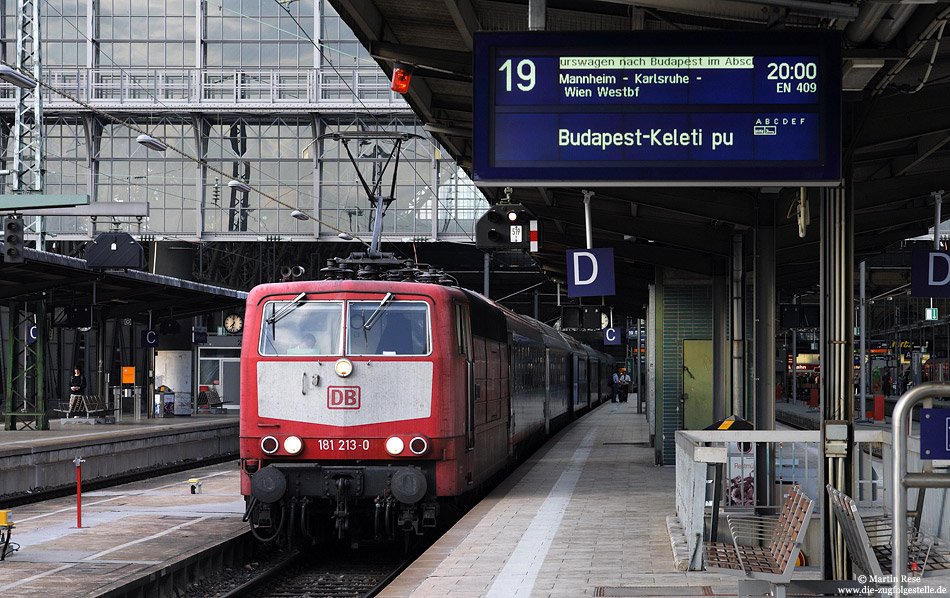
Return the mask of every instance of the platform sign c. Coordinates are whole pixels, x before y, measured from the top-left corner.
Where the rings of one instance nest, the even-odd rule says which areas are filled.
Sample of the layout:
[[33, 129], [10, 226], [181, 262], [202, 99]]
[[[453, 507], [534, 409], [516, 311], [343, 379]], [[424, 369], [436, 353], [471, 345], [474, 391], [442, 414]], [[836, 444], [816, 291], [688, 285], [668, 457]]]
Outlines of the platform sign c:
[[604, 338], [604, 345], [621, 345], [620, 332], [620, 328], [607, 328], [603, 330]]
[[33, 344], [37, 340], [38, 336], [38, 330], [36, 325], [31, 325], [28, 330], [27, 339], [27, 344]]
[[158, 343], [158, 333], [153, 330], [143, 330], [141, 333], [141, 347], [157, 347]]

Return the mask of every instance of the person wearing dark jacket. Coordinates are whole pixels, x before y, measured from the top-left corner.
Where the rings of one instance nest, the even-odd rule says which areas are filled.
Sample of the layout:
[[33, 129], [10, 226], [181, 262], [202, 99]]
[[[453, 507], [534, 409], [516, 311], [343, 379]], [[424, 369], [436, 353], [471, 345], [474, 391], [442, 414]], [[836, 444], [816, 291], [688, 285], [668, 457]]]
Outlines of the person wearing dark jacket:
[[70, 379], [70, 388], [71, 394], [77, 395], [81, 395], [85, 394], [86, 386], [86, 381], [79, 368], [75, 366], [74, 372]]

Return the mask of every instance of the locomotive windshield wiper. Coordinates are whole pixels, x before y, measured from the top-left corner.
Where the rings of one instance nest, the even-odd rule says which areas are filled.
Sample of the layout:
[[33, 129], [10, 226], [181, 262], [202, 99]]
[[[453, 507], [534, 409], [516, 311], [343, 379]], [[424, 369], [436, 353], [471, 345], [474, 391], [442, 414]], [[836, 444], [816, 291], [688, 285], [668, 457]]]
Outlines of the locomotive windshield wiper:
[[266, 323], [270, 324], [274, 324], [282, 319], [298, 307], [306, 296], [304, 291], [297, 296], [288, 304], [284, 306], [276, 313], [266, 319]]
[[382, 300], [379, 305], [362, 327], [365, 330], [370, 330], [378, 319], [384, 307], [392, 300], [393, 296], [392, 292], [388, 292]]

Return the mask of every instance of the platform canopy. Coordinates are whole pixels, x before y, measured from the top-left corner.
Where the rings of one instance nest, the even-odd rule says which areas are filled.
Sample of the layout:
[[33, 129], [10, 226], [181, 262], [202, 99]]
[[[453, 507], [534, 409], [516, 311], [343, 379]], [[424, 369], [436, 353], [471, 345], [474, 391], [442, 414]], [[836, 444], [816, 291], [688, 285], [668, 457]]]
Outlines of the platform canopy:
[[[934, 221], [933, 192], [950, 189], [950, 112], [945, 109], [950, 92], [950, 43], [934, 45], [950, 12], [946, 3], [905, 4], [804, 2], [708, 2], [697, 0], [596, 1], [548, 0], [545, 17], [539, 21], [547, 32], [626, 32], [634, 38], [638, 32], [751, 31], [765, 36], [817, 30], [837, 33], [841, 40], [841, 171], [854, 196], [854, 253], [856, 262], [883, 251], [889, 245], [926, 232]], [[753, 230], [758, 221], [773, 219], [776, 227], [776, 280], [779, 297], [817, 289], [819, 277], [819, 236], [817, 190], [812, 189], [811, 224], [800, 238], [795, 206], [800, 194], [798, 187], [632, 187], [619, 184], [593, 188], [593, 246], [613, 248], [618, 272], [617, 295], [606, 300], [632, 316], [641, 313], [657, 266], [705, 274], [726, 273], [734, 234]], [[483, 82], [472, 82], [476, 32], [512, 32], [529, 30], [529, 2], [466, 0], [329, 0], [387, 74], [391, 74], [396, 63], [415, 66], [406, 99], [438, 141], [471, 174], [476, 148], [473, 143], [473, 102]], [[552, 277], [566, 278], [566, 250], [585, 247], [583, 185], [515, 185], [512, 200], [527, 206], [541, 219], [545, 243], [535, 258]], [[515, 60], [503, 74], [529, 87], [532, 71]], [[505, 195], [503, 186], [482, 188], [493, 203]]]
[[103, 319], [129, 318], [146, 322], [151, 309], [154, 318], [163, 317], [183, 318], [230, 309], [242, 309], [247, 293], [171, 277], [133, 270], [112, 272], [91, 270], [84, 260], [25, 248], [25, 263], [17, 264], [0, 263], [0, 302], [49, 300], [51, 309], [93, 305]]

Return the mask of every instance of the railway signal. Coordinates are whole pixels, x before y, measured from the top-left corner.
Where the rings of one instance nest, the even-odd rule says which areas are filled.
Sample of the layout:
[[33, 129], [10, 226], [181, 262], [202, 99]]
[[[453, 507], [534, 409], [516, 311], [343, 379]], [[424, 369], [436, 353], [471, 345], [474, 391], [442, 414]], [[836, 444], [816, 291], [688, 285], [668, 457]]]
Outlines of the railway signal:
[[24, 263], [24, 226], [22, 217], [13, 215], [3, 216], [3, 260], [7, 263]]
[[522, 204], [495, 204], [476, 222], [476, 246], [480, 248], [497, 249], [523, 249], [531, 251], [537, 251], [540, 244], [538, 221], [531, 211]]

